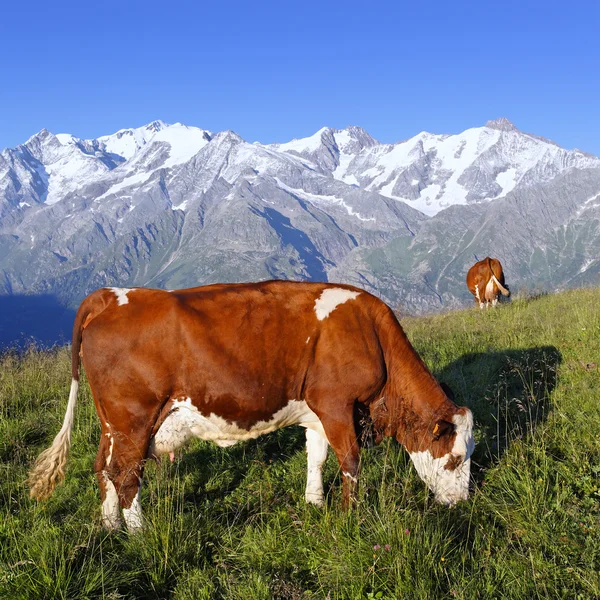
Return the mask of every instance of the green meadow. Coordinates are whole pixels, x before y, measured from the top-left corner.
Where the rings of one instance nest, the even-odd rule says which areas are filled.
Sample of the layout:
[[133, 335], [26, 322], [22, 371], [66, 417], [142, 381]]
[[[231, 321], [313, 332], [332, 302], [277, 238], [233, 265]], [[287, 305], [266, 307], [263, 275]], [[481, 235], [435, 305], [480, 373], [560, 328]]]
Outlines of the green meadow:
[[452, 509], [436, 505], [415, 472], [405, 451], [393, 439], [362, 452], [359, 501], [350, 514], [341, 511], [341, 477], [335, 457], [331, 451], [324, 470], [327, 499], [324, 510], [304, 504], [306, 461], [303, 430], [293, 427], [226, 449], [200, 441], [191, 442], [175, 460], [147, 464], [142, 497], [146, 521], [143, 534], [107, 533], [101, 528], [99, 494], [92, 468], [101, 431], [87, 384], [81, 385], [67, 478], [46, 503], [30, 501], [25, 481], [32, 462], [58, 432], [64, 415], [71, 380], [69, 352], [63, 348], [47, 351], [8, 352], [0, 357], [0, 599], [244, 599], [355, 599], [600, 598], [600, 289], [586, 289], [551, 295], [518, 298], [493, 310], [472, 309], [422, 318], [400, 318], [411, 340], [434, 374], [453, 388], [458, 404], [470, 406], [475, 416], [477, 445], [472, 464], [472, 496]]

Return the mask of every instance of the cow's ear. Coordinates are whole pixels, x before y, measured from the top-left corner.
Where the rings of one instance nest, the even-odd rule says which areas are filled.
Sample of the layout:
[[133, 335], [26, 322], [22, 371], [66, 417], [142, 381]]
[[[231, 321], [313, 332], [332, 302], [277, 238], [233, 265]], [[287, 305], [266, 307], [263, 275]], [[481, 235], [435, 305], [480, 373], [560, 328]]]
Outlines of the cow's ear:
[[453, 433], [455, 428], [454, 424], [443, 419], [439, 419], [435, 424], [432, 431], [432, 435], [434, 440], [438, 440], [444, 436]]
[[449, 399], [454, 402], [455, 401], [455, 397], [453, 392], [449, 385], [444, 382], [440, 382], [440, 385], [442, 389]]

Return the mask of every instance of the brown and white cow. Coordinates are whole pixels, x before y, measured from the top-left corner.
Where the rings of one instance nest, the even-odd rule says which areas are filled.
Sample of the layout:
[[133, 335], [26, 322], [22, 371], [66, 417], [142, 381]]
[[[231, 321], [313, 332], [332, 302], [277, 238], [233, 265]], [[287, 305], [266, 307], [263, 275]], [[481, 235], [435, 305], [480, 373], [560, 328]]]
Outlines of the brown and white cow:
[[494, 258], [487, 257], [478, 262], [470, 268], [467, 274], [466, 280], [468, 288], [475, 298], [475, 302], [482, 308], [496, 305], [498, 301], [499, 293], [506, 297], [510, 296], [510, 292], [505, 283], [503, 271], [500, 261]]
[[407, 448], [416, 469], [440, 502], [450, 505], [468, 497], [470, 458], [474, 446], [471, 410], [453, 404], [412, 347], [391, 309], [371, 294], [347, 285], [271, 281], [251, 284], [213, 285], [171, 292], [141, 288], [105, 288], [92, 293], [82, 303], [75, 318], [72, 346], [72, 384], [64, 422], [51, 447], [40, 455], [30, 475], [31, 496], [40, 500], [50, 495], [64, 475], [78, 387], [81, 355], [102, 427], [100, 447], [94, 465], [101, 491], [103, 524], [110, 529], [120, 526], [120, 507], [129, 530], [141, 528], [140, 485], [146, 459], [170, 453], [195, 436], [227, 447], [295, 423], [305, 427], [308, 470], [305, 501], [318, 505], [323, 503], [322, 467], [330, 445], [337, 456], [343, 476], [343, 503], [347, 508], [356, 491], [360, 446], [357, 408], [371, 419], [377, 440], [391, 435]]

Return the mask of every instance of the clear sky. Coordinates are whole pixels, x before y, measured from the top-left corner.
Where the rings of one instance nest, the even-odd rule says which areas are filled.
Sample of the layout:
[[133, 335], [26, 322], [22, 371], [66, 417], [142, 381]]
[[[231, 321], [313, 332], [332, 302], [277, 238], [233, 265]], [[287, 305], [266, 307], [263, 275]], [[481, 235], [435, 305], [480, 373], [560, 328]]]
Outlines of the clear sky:
[[435, 133], [455, 133], [504, 115], [522, 130], [547, 137], [568, 148], [577, 147], [600, 156], [600, 0], [545, 1], [511, 0], [334, 1], [255, 0], [251, 2], [212, 0], [185, 2], [177, 0], [151, 1], [9, 1], [0, 10], [0, 148], [17, 146], [42, 128], [89, 138], [144, 124], [155, 119], [192, 125], [215, 131], [232, 129], [249, 141], [273, 142], [311, 135], [320, 128], [359, 125], [382, 142], [400, 141], [425, 130]]

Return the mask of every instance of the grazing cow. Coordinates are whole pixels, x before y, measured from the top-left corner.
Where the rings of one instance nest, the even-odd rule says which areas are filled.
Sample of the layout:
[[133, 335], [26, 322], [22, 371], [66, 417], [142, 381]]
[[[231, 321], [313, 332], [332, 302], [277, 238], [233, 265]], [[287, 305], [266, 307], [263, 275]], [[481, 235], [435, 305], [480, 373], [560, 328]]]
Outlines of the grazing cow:
[[480, 308], [489, 307], [490, 303], [494, 306], [497, 304], [499, 293], [505, 296], [510, 296], [510, 292], [504, 281], [504, 275], [500, 261], [494, 258], [487, 257], [470, 268], [467, 274], [466, 280], [469, 291], [475, 296], [475, 302], [479, 303]]
[[50, 495], [57, 482], [63, 479], [79, 381], [79, 360], [81, 355], [102, 427], [100, 446], [94, 466], [101, 491], [103, 524], [110, 529], [120, 525], [120, 508], [130, 531], [141, 527], [140, 485], [146, 459], [172, 453], [190, 438], [197, 437], [225, 447], [296, 423], [306, 428], [308, 467], [305, 501], [318, 505], [323, 503], [322, 467], [330, 444], [338, 459], [343, 479], [343, 505], [348, 508], [356, 492], [360, 445], [360, 422], [366, 416], [377, 441], [391, 435], [407, 448], [418, 473], [441, 503], [450, 505], [468, 497], [473, 421], [470, 409], [453, 404], [411, 345], [389, 306], [361, 289], [345, 285], [271, 281], [263, 283], [216, 285], [170, 292], [143, 288], [103, 288], [92, 293], [82, 302], [75, 319], [72, 346], [72, 384], [64, 422], [51, 447], [40, 455], [30, 475], [31, 496], [40, 500]]

